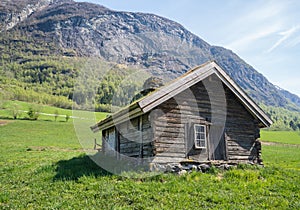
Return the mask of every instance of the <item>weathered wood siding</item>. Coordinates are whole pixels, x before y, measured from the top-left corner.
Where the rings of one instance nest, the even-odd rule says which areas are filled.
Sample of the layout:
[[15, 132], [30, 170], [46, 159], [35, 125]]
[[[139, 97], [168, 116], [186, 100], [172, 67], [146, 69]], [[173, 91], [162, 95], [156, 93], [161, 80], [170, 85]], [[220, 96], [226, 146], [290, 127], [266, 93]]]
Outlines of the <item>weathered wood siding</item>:
[[[116, 140], [115, 150], [126, 156], [133, 157], [155, 157], [153, 162], [166, 163], [170, 163], [179, 162], [188, 159], [192, 159], [200, 162], [210, 160], [248, 161], [254, 159], [256, 154], [255, 141], [259, 136], [259, 131], [256, 119], [250, 114], [231, 90], [225, 85], [214, 75], [198, 83], [161, 104], [149, 113], [120, 124], [115, 128], [111, 128], [104, 131], [103, 138], [111, 142], [114, 137]], [[206, 149], [196, 149], [194, 143], [194, 135], [193, 128], [194, 124], [199, 124], [206, 125], [208, 142]], [[207, 88], [208, 84], [211, 87], [219, 86], [222, 90], [211, 88]]]
[[258, 126], [257, 121], [246, 109], [238, 100], [236, 96], [225, 86], [227, 102], [227, 118], [226, 123], [225, 138], [227, 143], [228, 157], [229, 160], [238, 161], [250, 161], [254, 159], [256, 154], [255, 141], [259, 136], [259, 130]]
[[[258, 127], [254, 119], [239, 101], [229, 88], [222, 84], [223, 92], [205, 87], [208, 81], [212, 86], [216, 84], [220, 85], [220, 81], [216, 76], [212, 76], [200, 82], [188, 89], [158, 106], [155, 110], [152, 110], [151, 114], [153, 121], [155, 162], [178, 162], [187, 158], [199, 161], [216, 160], [232, 160], [245, 161], [253, 159], [253, 154], [255, 154], [254, 142], [259, 132]], [[207, 130], [207, 138], [208, 140], [206, 149], [196, 149], [194, 145], [193, 124], [206, 124]], [[214, 109], [214, 124], [211, 124], [212, 120], [212, 106]], [[214, 94], [214, 99], [210, 99], [211, 94]], [[224, 122], [219, 124], [218, 119]]]
[[116, 139], [115, 140], [115, 145], [114, 150], [119, 153], [126, 156], [131, 157], [137, 157], [144, 158], [153, 156], [153, 149], [152, 143], [153, 135], [152, 128], [151, 124], [149, 120], [149, 114], [145, 114], [145, 115], [138, 117], [126, 122], [120, 124], [104, 131], [103, 137], [106, 145], [105, 152], [110, 150], [108, 146], [113, 144], [112, 142], [112, 138]]
[[209, 98], [206, 90], [202, 82], [197, 83], [199, 84], [193, 86], [192, 88], [181, 93], [158, 106], [157, 109], [153, 110], [151, 114], [155, 120], [154, 123], [154, 152], [156, 157], [155, 162], [179, 162], [186, 159], [186, 158], [193, 159], [200, 161], [205, 161], [208, 157], [208, 149], [195, 149], [193, 137], [193, 124], [207, 124], [211, 116]]

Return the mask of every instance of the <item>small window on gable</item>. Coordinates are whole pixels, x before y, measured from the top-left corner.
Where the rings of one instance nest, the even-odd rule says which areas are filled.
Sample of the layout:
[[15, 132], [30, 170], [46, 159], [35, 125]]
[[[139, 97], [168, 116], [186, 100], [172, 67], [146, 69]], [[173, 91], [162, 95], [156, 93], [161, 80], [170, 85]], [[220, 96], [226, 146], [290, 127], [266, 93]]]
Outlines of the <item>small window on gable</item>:
[[195, 148], [200, 149], [206, 149], [207, 145], [205, 144], [207, 144], [206, 137], [206, 126], [204, 125], [195, 124], [194, 127], [194, 138]]

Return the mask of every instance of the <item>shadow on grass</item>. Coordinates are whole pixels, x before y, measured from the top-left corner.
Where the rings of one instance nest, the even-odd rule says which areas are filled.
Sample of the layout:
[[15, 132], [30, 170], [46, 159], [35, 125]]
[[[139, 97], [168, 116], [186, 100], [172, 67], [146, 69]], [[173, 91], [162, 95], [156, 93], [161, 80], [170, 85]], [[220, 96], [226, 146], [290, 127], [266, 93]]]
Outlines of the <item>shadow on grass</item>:
[[91, 160], [89, 156], [85, 155], [80, 155], [82, 156], [75, 157], [69, 160], [62, 160], [56, 163], [56, 174], [53, 180], [55, 181], [62, 180], [77, 180], [81, 177], [86, 176], [91, 176], [95, 177], [104, 176], [109, 176], [113, 175], [100, 167], [93, 161]]
[[123, 177], [132, 178], [136, 178], [140, 179], [146, 177], [152, 176], [156, 176], [158, 172], [151, 172], [149, 166], [149, 161], [142, 162], [139, 158], [132, 158], [125, 156], [119, 157], [115, 154], [103, 154], [101, 151], [92, 156], [83, 155], [73, 158], [69, 160], [62, 160], [56, 163], [56, 174], [53, 180], [77, 180], [81, 177], [86, 176], [92, 176], [94, 177], [119, 175]]

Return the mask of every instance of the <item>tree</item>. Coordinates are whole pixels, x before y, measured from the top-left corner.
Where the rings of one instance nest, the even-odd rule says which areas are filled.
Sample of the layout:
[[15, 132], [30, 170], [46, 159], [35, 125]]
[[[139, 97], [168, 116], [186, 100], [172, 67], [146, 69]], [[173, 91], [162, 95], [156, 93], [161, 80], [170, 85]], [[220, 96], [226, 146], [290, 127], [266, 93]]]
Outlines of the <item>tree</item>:
[[21, 116], [22, 112], [20, 109], [21, 108], [19, 104], [15, 103], [14, 103], [10, 105], [9, 106], [8, 108], [14, 120], [15, 119], [16, 119]]
[[293, 120], [292, 119], [289, 123], [290, 127], [294, 130], [297, 130], [297, 127], [296, 122], [295, 124]]

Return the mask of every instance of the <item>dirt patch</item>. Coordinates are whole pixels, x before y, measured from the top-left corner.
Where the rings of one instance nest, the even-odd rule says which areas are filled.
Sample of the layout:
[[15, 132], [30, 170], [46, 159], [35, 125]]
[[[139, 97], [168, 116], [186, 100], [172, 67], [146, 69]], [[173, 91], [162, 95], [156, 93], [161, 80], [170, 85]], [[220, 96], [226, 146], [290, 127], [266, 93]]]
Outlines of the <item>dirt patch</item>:
[[223, 179], [223, 173], [218, 173], [216, 178], [219, 182], [220, 181]]
[[268, 146], [273, 145], [288, 146], [296, 147], [300, 147], [300, 144], [290, 144], [275, 142], [261, 142], [263, 146], [264, 145]]
[[10, 122], [6, 120], [0, 120], [0, 126], [3, 126], [8, 124]]
[[85, 152], [85, 150], [83, 149], [78, 149], [66, 148], [62, 148], [51, 146], [46, 147], [38, 146], [31, 146], [27, 148], [26, 147], [26, 151], [62, 151], [66, 152], [71, 151], [76, 151]]

